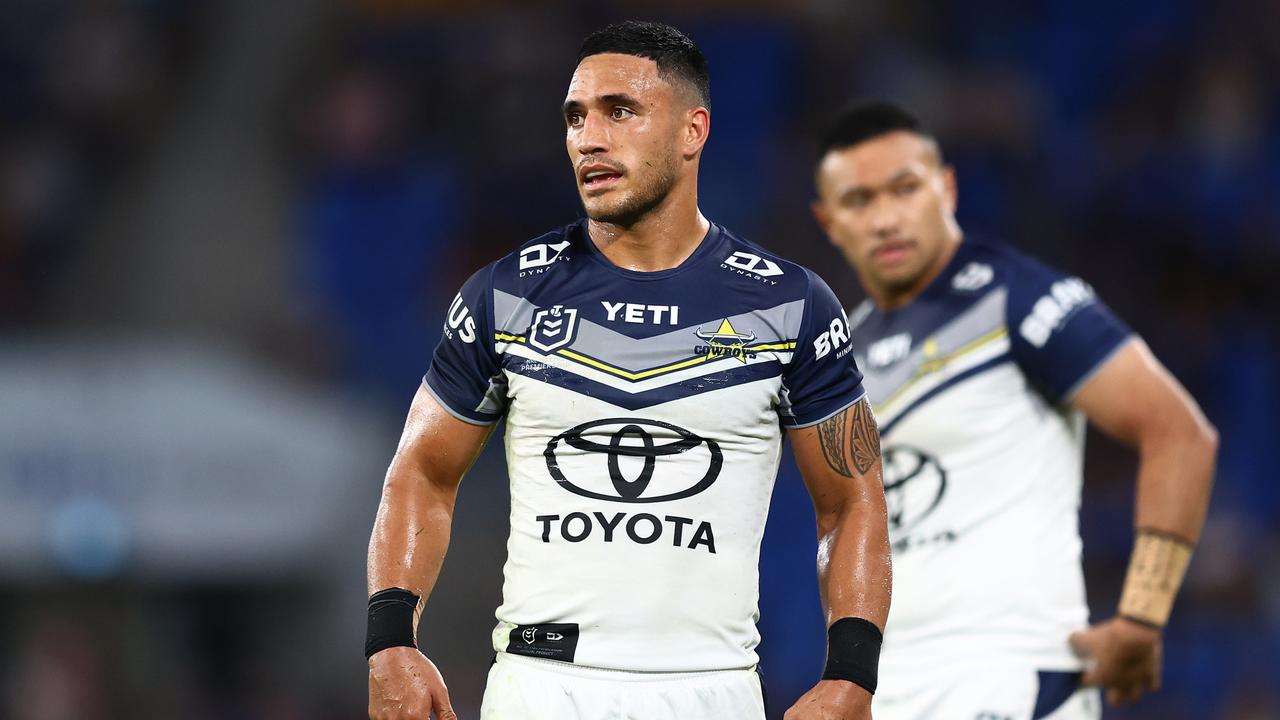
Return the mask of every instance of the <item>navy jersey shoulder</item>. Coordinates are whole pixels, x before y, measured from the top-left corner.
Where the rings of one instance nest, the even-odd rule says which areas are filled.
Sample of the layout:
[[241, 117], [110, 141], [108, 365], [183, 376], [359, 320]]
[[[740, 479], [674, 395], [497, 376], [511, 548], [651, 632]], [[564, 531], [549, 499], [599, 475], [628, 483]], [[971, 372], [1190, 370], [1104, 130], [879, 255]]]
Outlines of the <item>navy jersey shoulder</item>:
[[730, 270], [747, 282], [770, 282], [770, 291], [799, 305], [803, 308], [796, 333], [795, 353], [783, 376], [781, 413], [785, 427], [800, 428], [816, 424], [842, 411], [865, 394], [862, 384], [863, 376], [854, 359], [848, 316], [830, 287], [818, 274], [750, 242], [728, 233], [732, 242], [722, 253], [721, 268]]
[[442, 333], [424, 380], [424, 386], [444, 408], [460, 420], [474, 424], [492, 424], [504, 413], [505, 380], [496, 342], [506, 328], [514, 307], [533, 287], [552, 282], [558, 265], [567, 265], [573, 254], [568, 253], [570, 231], [573, 226], [569, 225], [544, 234], [523, 243], [513, 252], [484, 266], [471, 275], [450, 303]]
[[1005, 246], [995, 245], [988, 241], [981, 245], [1004, 265], [1002, 272], [1007, 293], [1006, 313], [1011, 355], [1032, 384], [1052, 403], [1069, 402], [1086, 381], [1131, 338], [1132, 332], [1097, 296], [1093, 288], [1081, 278], [1069, 275]]
[[[548, 358], [564, 373], [611, 373], [610, 388], [596, 387], [622, 404], [634, 404], [647, 392], [635, 383], [659, 384], [658, 377], [701, 362], [735, 382], [781, 374], [784, 391], [778, 407], [784, 424], [799, 427], [819, 420], [858, 397], [861, 378], [849, 353], [847, 321], [837, 298], [817, 275], [712, 223], [700, 246], [675, 268], [651, 272], [634, 271], [612, 264], [589, 238], [584, 220], [534, 238], [471, 276], [451, 305], [443, 336], [426, 377], [428, 388], [458, 417], [471, 422], [491, 422], [503, 413], [504, 370], [520, 373], [534, 367], [544, 376]], [[707, 360], [735, 359], [740, 363], [748, 359], [775, 358], [772, 365], [758, 363], [744, 367]], [[691, 391], [712, 385], [690, 379], [686, 384]], [[509, 355], [513, 344], [520, 347], [518, 359]], [[676, 397], [673, 389], [661, 394], [661, 398]]]
[[558, 276], [570, 273], [580, 264], [581, 246], [575, 246], [576, 232], [579, 223], [572, 223], [542, 234], [519, 245], [517, 249], [494, 262], [490, 266], [495, 288], [525, 296], [540, 285], [562, 279]]
[[[753, 290], [767, 289], [769, 297], [792, 299], [802, 298], [807, 294], [815, 276], [812, 272], [773, 253], [713, 222], [704, 241], [686, 261], [676, 268], [655, 272], [636, 272], [613, 266], [588, 238], [585, 220], [579, 220], [524, 242], [514, 251], [492, 263], [488, 268], [496, 289], [535, 301], [546, 287], [554, 287], [559, 293], [564, 282], [580, 282], [584, 277], [595, 277], [594, 285], [609, 285], [624, 281], [650, 282], [690, 273], [703, 275], [702, 280], [720, 286], [749, 288]], [[703, 274], [713, 269], [723, 270], [708, 277]], [[669, 293], [673, 285], [668, 282], [661, 292]]]
[[904, 307], [885, 314], [868, 301], [853, 312], [855, 350], [871, 366], [906, 357], [908, 343], [938, 334], [943, 328], [969, 327], [976, 342], [979, 333], [1007, 332], [1010, 356], [1034, 387], [1052, 403], [1068, 401], [1085, 381], [1130, 337], [1130, 330], [1101, 302], [1087, 282], [1055, 269], [1003, 243], [985, 238], [966, 238], [942, 273], [916, 298]]
[[799, 298], [809, 294], [815, 281], [822, 283], [821, 279], [810, 270], [737, 235], [729, 230], [722, 230], [726, 243], [719, 259], [719, 266], [745, 282], [767, 287], [780, 296]]
[[[491, 265], [487, 271], [498, 312], [494, 326], [495, 331], [516, 330], [503, 320], [508, 311], [523, 320], [525, 308], [574, 307], [581, 319], [602, 323], [638, 339], [669, 331], [672, 325], [718, 321], [726, 317], [780, 306], [809, 300], [817, 288], [817, 293], [830, 292], [814, 273], [782, 258], [714, 223], [692, 255], [675, 268], [652, 272], [638, 272], [613, 265], [589, 238], [584, 219], [532, 239]], [[614, 309], [621, 306], [633, 313], [654, 311], [670, 322], [615, 323]], [[789, 338], [794, 338], [798, 328], [792, 327]], [[669, 313], [658, 308], [674, 308]]]

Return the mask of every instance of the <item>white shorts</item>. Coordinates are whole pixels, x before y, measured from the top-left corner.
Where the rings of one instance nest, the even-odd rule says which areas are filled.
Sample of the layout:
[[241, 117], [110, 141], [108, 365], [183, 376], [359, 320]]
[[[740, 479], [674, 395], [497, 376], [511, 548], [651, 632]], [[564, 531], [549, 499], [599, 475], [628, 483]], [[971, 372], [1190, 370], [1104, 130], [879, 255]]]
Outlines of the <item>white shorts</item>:
[[500, 653], [489, 672], [480, 717], [484, 720], [765, 720], [765, 712], [761, 682], [758, 674], [751, 669], [688, 673], [636, 673], [588, 668], [560, 662]]
[[881, 677], [877, 692], [873, 699], [873, 717], [877, 720], [1099, 720], [1101, 716], [1100, 690], [1079, 686], [1079, 673], [1057, 672], [1039, 672], [1032, 668], [975, 664], [947, 673], [923, 673], [903, 679]]

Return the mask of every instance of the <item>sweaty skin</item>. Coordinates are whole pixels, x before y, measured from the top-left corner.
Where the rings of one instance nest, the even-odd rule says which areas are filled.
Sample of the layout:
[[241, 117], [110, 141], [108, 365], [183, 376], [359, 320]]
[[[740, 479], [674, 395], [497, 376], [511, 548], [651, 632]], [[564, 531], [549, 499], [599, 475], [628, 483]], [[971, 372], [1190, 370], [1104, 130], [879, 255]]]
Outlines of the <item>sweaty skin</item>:
[[[407, 589], [425, 601], [436, 583], [449, 541], [453, 509], [459, 482], [479, 453], [493, 428], [469, 424], [452, 417], [422, 386], [413, 400], [401, 439], [385, 478], [382, 496], [369, 547], [368, 564], [368, 593], [395, 586]], [[456, 719], [441, 672], [420, 650], [408, 647], [394, 647], [380, 651], [369, 658], [369, 717], [373, 720], [406, 720], [426, 717], [433, 710], [439, 720]], [[415, 612], [415, 636], [420, 612]]]
[[[660, 76], [654, 60], [612, 53], [585, 57], [572, 78], [563, 107], [566, 129], [566, 147], [588, 220], [588, 234], [600, 250], [616, 266], [638, 271], [656, 271], [676, 267], [695, 250], [710, 227], [697, 208], [697, 176], [701, 153], [710, 131], [709, 111], [697, 103], [690, 90], [672, 85]], [[593, 169], [605, 170], [617, 176], [589, 183], [585, 176]]]
[[[711, 227], [697, 207], [697, 175], [701, 152], [710, 131], [710, 117], [694, 89], [662, 77], [654, 60], [618, 54], [600, 54], [583, 59], [574, 73], [563, 107], [566, 129], [566, 147], [587, 216], [589, 238], [614, 265], [636, 271], [656, 271], [676, 267], [694, 252]], [[882, 629], [889, 608], [890, 566], [878, 434], [868, 408], [855, 404], [838, 416], [849, 434], [828, 432], [825, 448], [815, 427], [791, 431], [794, 453], [816, 507], [821, 548], [818, 571], [828, 624], [846, 615], [866, 618]], [[426, 601], [434, 587], [448, 544], [454, 500], [462, 476], [480, 451], [490, 431], [452, 418], [427, 391], [418, 391], [399, 448], [389, 470], [369, 550], [369, 592], [395, 586], [409, 589]], [[377, 720], [425, 719], [432, 710], [442, 720], [455, 718], [441, 674], [419, 649], [389, 648], [370, 657], [370, 718]], [[821, 681], [787, 712], [787, 720], [867, 720], [870, 716], [870, 693], [846, 680]]]
[[[818, 527], [818, 571], [819, 587], [828, 627], [842, 617], [860, 617], [870, 621], [883, 632], [889, 609], [892, 575], [878, 427], [866, 397], [819, 424], [789, 432], [797, 462], [814, 503]], [[784, 720], [842, 720], [854, 718], [870, 718], [871, 692], [845, 680], [823, 680], [800, 698], [784, 716]]]

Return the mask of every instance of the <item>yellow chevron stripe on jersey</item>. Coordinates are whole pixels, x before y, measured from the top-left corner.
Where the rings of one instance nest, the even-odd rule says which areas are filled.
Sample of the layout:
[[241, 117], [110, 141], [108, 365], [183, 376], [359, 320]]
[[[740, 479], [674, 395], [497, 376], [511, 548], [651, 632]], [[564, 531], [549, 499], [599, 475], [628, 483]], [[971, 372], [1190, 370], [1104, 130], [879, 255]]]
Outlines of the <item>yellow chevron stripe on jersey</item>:
[[992, 343], [1006, 339], [1008, 335], [1007, 326], [1001, 325], [991, 331], [960, 347], [946, 355], [922, 362], [918, 370], [910, 379], [897, 389], [884, 401], [873, 408], [875, 412], [880, 413], [887, 412], [889, 407], [904, 396], [914, 387], [927, 377], [941, 370], [947, 365], [959, 358], [983, 348]]
[[639, 380], [671, 372], [707, 362], [710, 359], [719, 359], [709, 356], [697, 356], [671, 364], [638, 372], [632, 372], [608, 364], [590, 357], [565, 349], [559, 349], [555, 353], [589, 366], [629, 380]]
[[[554, 353], [582, 364], [628, 380], [641, 380], [677, 371], [713, 360], [722, 359], [729, 356], [718, 356], [706, 355], [694, 356], [669, 364], [639, 371], [630, 371], [573, 351], [561, 348]], [[743, 347], [743, 351], [770, 351], [793, 352], [796, 347], [795, 340], [771, 343], [762, 343]], [[526, 337], [508, 333], [496, 332], [494, 341], [527, 343]]]

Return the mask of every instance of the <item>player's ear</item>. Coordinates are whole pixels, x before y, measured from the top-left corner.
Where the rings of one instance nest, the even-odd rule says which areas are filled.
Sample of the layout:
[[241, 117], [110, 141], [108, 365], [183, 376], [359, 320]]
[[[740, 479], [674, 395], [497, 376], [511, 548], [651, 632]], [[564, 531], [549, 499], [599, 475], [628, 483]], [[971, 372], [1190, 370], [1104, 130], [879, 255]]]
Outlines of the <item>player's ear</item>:
[[700, 153], [708, 138], [710, 129], [710, 121], [709, 110], [701, 106], [696, 106], [686, 111], [685, 116], [683, 144], [683, 154], [686, 159], [692, 159]]
[[823, 200], [819, 197], [812, 200], [810, 204], [810, 208], [817, 223], [824, 233], [830, 238], [829, 228], [832, 222], [830, 214]]

